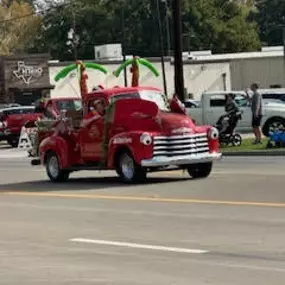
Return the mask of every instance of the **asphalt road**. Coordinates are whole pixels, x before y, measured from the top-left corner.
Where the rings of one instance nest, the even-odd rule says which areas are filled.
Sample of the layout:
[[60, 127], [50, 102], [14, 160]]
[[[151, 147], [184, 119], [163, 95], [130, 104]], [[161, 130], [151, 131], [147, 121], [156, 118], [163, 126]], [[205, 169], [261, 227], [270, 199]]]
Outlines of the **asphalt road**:
[[148, 184], [141, 186], [128, 186], [119, 184], [114, 173], [83, 172], [72, 175], [70, 182], [60, 185], [56, 185], [49, 183], [43, 170], [39, 168], [31, 168], [26, 159], [0, 159], [0, 216], [0, 284], [63, 284], [158, 285], [175, 284], [253, 285], [284, 284], [285, 276], [285, 195], [284, 158], [225, 158], [215, 166], [213, 173], [208, 179], [194, 181], [181, 172], [152, 174]]

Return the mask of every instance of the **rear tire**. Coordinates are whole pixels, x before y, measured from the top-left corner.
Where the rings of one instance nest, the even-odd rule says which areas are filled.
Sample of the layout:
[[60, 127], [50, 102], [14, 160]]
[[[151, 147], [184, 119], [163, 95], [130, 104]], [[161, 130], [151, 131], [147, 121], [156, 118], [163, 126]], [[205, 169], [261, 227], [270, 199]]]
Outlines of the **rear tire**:
[[118, 174], [121, 180], [125, 183], [141, 183], [146, 181], [146, 170], [136, 163], [132, 155], [128, 152], [125, 152], [118, 156], [116, 163], [116, 171]]
[[52, 182], [63, 182], [68, 181], [70, 172], [69, 172], [66, 170], [61, 169], [57, 155], [53, 152], [51, 152], [48, 156], [46, 162], [46, 171], [49, 178]]
[[212, 170], [212, 166], [213, 164], [211, 161], [210, 163], [206, 163], [196, 164], [188, 166], [187, 170], [190, 176], [194, 179], [201, 178], [205, 178], [209, 176]]

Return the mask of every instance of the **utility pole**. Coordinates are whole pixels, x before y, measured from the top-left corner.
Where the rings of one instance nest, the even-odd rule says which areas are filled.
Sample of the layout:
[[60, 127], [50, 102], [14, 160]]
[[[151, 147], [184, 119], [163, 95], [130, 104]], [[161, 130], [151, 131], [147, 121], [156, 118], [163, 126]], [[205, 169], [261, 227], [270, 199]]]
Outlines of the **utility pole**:
[[[121, 27], [122, 43], [122, 48], [123, 58], [123, 62], [127, 61], [126, 60], [126, 56], [125, 39], [125, 26], [124, 21], [125, 23], [125, 18], [124, 14], [125, 14], [124, 10], [124, 6], [122, 3], [121, 12]], [[124, 84], [126, 88], [128, 86], [127, 75], [127, 70], [128, 69], [124, 68]]]
[[161, 61], [163, 77], [164, 92], [167, 97], [167, 88], [166, 79], [165, 70], [164, 53], [164, 44], [162, 30], [161, 21], [159, 5], [159, 0], [156, 0], [156, 4], [157, 14], [158, 22], [160, 45]]
[[175, 91], [179, 99], [183, 102], [185, 101], [184, 88], [184, 77], [183, 70], [182, 49], [182, 27], [181, 6], [181, 0], [172, 0], [173, 21], [174, 31], [174, 56], [175, 78]]
[[165, 5], [165, 23], [166, 27], [167, 41], [167, 55], [170, 56], [171, 56], [171, 45], [170, 30], [170, 26], [168, 14], [169, 13], [168, 0], [161, 0]]

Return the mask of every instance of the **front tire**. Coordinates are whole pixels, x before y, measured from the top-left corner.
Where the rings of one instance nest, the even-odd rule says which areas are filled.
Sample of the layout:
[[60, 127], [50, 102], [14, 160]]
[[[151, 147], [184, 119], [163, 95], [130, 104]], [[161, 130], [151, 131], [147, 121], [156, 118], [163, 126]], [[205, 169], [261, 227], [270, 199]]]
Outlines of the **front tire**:
[[68, 171], [61, 169], [57, 155], [53, 152], [49, 154], [46, 161], [46, 171], [49, 178], [52, 182], [64, 182], [68, 180], [69, 176], [70, 173]]
[[187, 170], [190, 176], [194, 179], [201, 178], [205, 178], [209, 176], [212, 170], [212, 167], [213, 163], [211, 162], [209, 163], [204, 163], [196, 164], [188, 166]]
[[141, 166], [137, 164], [132, 156], [129, 152], [123, 152], [118, 158], [116, 165], [116, 170], [119, 175], [120, 179], [125, 183], [140, 183], [145, 181], [146, 179], [146, 171]]

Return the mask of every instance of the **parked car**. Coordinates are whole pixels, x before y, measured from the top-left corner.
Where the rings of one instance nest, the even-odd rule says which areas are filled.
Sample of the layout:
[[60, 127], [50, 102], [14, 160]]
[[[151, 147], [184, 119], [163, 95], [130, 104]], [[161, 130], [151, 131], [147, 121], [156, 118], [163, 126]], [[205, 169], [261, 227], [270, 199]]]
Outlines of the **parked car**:
[[187, 101], [186, 99], [184, 103], [186, 108], [198, 108], [200, 104], [200, 101], [191, 99], [188, 99]]
[[[198, 108], [187, 108], [187, 112], [189, 116], [195, 120], [196, 124], [201, 125], [208, 124], [215, 125], [221, 115], [225, 113], [226, 95], [233, 92], [236, 96], [235, 100], [237, 104], [243, 112], [242, 119], [238, 124], [236, 130], [240, 132], [248, 132], [252, 130], [252, 114], [250, 106], [250, 102], [248, 101], [246, 93], [243, 91], [215, 91], [213, 92], [206, 92], [202, 94], [201, 99], [201, 103]], [[276, 101], [272, 102], [264, 100], [264, 115], [262, 121], [262, 130], [264, 135], [268, 137], [269, 129], [273, 126], [285, 126], [285, 104]]]
[[7, 108], [0, 110], [1, 133], [0, 140], [5, 141], [13, 147], [17, 147], [22, 127], [28, 122], [32, 121], [36, 121], [38, 118], [44, 116], [39, 113], [35, 113], [35, 108], [32, 106], [23, 106], [17, 107]]
[[260, 94], [261, 94], [263, 99], [270, 100], [279, 100], [283, 102], [285, 102], [285, 89], [281, 88], [276, 88], [278, 89], [259, 89]]
[[0, 110], [13, 107], [19, 107], [22, 105], [15, 103], [11, 103], [9, 104], [0, 104]]

